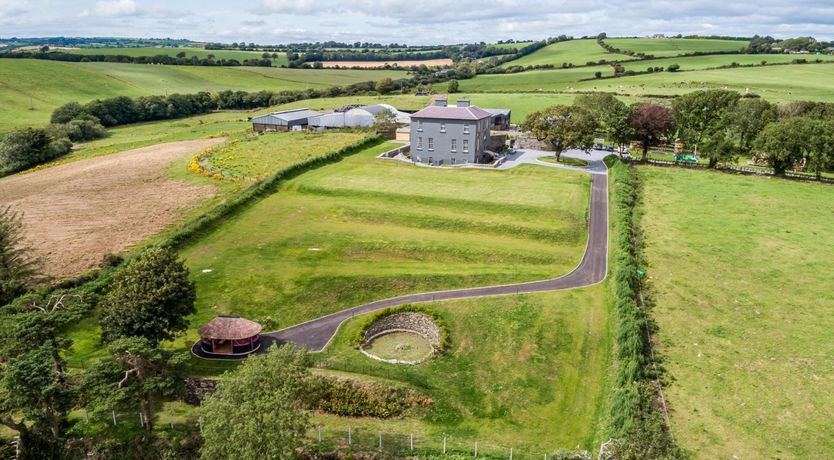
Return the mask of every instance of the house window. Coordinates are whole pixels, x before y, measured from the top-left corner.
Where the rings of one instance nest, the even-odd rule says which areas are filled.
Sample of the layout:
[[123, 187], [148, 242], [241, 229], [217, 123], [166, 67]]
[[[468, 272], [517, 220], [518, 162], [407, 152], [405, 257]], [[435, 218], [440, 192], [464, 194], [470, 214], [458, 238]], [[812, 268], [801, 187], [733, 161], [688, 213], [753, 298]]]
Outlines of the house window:
[[433, 151], [434, 149], [434, 145], [433, 138], [428, 138], [428, 149], [429, 151]]
[[417, 130], [421, 132], [423, 131], [423, 124], [422, 120], [417, 120]]
[[451, 150], [452, 152], [456, 152], [457, 148], [456, 147], [456, 139], [451, 139]]
[[422, 150], [422, 137], [418, 137], [417, 140], [417, 150]]
[[469, 125], [468, 123], [464, 123], [463, 128], [463, 133], [465, 134], [469, 134]]
[[445, 133], [446, 131], [446, 124], [443, 122], [441, 122], [440, 125], [440, 131], [441, 133]]
[[463, 152], [468, 152], [469, 150], [469, 141], [466, 139], [464, 139], [463, 142]]

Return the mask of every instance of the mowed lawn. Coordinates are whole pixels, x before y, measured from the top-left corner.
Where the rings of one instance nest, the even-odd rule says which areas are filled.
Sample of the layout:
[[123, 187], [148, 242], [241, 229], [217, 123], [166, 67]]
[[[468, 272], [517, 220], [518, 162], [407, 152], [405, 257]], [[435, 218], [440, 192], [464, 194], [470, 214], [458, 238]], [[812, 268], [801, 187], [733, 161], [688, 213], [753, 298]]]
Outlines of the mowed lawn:
[[505, 63], [500, 67], [519, 66], [544, 65], [548, 64], [556, 66], [560, 66], [564, 63], [576, 65], [584, 65], [590, 61], [597, 62], [601, 60], [609, 61], [634, 59], [628, 55], [609, 53], [597, 43], [595, 39], [577, 39], [551, 44], [523, 57]]
[[69, 101], [87, 102], [94, 99], [121, 96], [163, 95], [174, 93], [193, 93], [201, 91], [243, 90], [248, 91], [273, 90], [303, 90], [309, 88], [324, 88], [336, 85], [344, 85], [390, 77], [395, 79], [406, 77], [403, 71], [368, 70], [296, 69], [249, 67], [217, 67], [100, 63], [73, 63], [27, 59], [1, 59], [0, 64], [0, 104], [4, 109], [0, 114], [0, 135], [17, 127], [38, 126], [48, 123], [52, 110]]
[[415, 433], [415, 447], [441, 451], [444, 435], [450, 450], [470, 452], [475, 441], [479, 442], [480, 455], [491, 454], [504, 459], [511, 447], [515, 458], [540, 459], [560, 448], [581, 448], [593, 450], [599, 447], [599, 418], [605, 415], [606, 383], [611, 345], [605, 287], [601, 285], [583, 289], [559, 292], [474, 299], [423, 304], [442, 315], [447, 323], [452, 344], [447, 354], [433, 357], [419, 366], [402, 366], [380, 363], [369, 359], [355, 349], [352, 340], [362, 322], [361, 317], [345, 323], [328, 349], [316, 358], [327, 367], [391, 380], [411, 386], [432, 399], [430, 408], [416, 417], [392, 421], [366, 418], [352, 419], [323, 416], [315, 418], [328, 432], [359, 427], [373, 439], [379, 431], [392, 442], [391, 435], [400, 433], [406, 442], [410, 433]]
[[666, 393], [671, 409], [671, 420], [675, 438], [698, 458], [834, 458], [834, 364], [834, 292], [831, 288], [831, 275], [834, 271], [834, 188], [824, 185], [678, 169], [640, 168], [646, 183], [644, 197], [648, 274], [658, 302], [652, 313], [659, 325], [659, 349], [670, 380]]
[[647, 54], [659, 57], [666, 56], [673, 56], [696, 52], [714, 52], [739, 51], [750, 42], [743, 40], [699, 39], [681, 39], [666, 38], [662, 39], [644, 38], [605, 38], [605, 43], [621, 50]]
[[370, 134], [361, 132], [335, 132], [318, 133], [308, 132], [285, 132], [246, 136], [233, 141], [210, 156], [209, 161], [212, 166], [227, 176], [256, 180], [264, 179], [283, 167], [334, 151], [356, 142]]
[[263, 324], [266, 330], [275, 330], [368, 301], [405, 293], [541, 279], [565, 274], [579, 262], [586, 242], [590, 176], [586, 174], [530, 165], [506, 171], [420, 168], [402, 162], [378, 160], [374, 156], [399, 144], [387, 143], [301, 175], [285, 184], [281, 189], [230, 220], [183, 252], [198, 287], [198, 313], [192, 319], [191, 337], [197, 327], [219, 314], [240, 314]]

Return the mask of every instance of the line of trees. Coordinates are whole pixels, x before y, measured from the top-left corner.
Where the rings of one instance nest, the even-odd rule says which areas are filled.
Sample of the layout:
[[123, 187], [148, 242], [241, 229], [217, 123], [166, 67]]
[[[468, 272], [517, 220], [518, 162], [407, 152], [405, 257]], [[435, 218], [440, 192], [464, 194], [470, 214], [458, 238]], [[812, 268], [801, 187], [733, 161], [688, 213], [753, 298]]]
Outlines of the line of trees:
[[803, 101], [794, 102], [778, 106], [757, 97], [744, 97], [737, 92], [725, 90], [702, 90], [680, 96], [671, 101], [671, 107], [653, 103], [640, 103], [628, 106], [609, 93], [596, 93], [579, 95], [571, 106], [555, 106], [529, 115], [523, 126], [539, 140], [548, 143], [556, 152], [557, 159], [561, 152], [568, 149], [589, 149], [596, 133], [622, 147], [631, 142], [637, 142], [642, 150], [642, 161], [647, 160], [649, 149], [653, 146], [681, 141], [695, 149], [700, 155], [708, 160], [708, 167], [714, 168], [720, 165], [735, 165], [741, 156], [749, 156], [771, 167], [776, 175], [781, 175], [798, 164], [820, 177], [822, 172], [834, 169], [834, 104]]
[[119, 63], [142, 64], [179, 65], [190, 66], [248, 66], [269, 67], [273, 66], [271, 59], [262, 56], [240, 61], [236, 59], [217, 59], [209, 53], [204, 59], [194, 56], [187, 58], [184, 51], [175, 56], [165, 55], [143, 56], [135, 56], [104, 54], [100, 55], [90, 54], [79, 54], [59, 52], [42, 52], [12, 51], [0, 53], [0, 58], [13, 59], [36, 59], [69, 62], [110, 62]]

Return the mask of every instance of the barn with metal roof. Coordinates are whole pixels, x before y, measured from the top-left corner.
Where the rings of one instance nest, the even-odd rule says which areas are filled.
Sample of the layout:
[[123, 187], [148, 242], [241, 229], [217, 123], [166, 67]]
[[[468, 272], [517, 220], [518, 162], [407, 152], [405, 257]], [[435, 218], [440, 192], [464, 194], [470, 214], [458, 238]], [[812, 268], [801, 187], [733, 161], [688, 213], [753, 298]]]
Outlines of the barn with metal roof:
[[296, 109], [276, 112], [252, 118], [253, 130], [257, 132], [270, 131], [285, 131], [301, 129], [309, 124], [309, 118], [317, 116], [322, 113], [305, 108]]

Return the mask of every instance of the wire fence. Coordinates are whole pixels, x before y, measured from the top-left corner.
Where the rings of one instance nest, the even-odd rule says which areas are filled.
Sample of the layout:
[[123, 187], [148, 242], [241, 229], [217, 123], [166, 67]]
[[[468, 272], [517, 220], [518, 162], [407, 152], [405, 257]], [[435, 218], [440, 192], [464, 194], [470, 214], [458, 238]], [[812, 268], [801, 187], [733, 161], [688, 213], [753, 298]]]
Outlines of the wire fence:
[[[519, 460], [550, 459], [556, 451], [527, 446], [522, 444], [515, 446], [478, 438], [445, 434], [407, 433], [386, 431], [364, 426], [337, 426], [315, 425], [306, 432], [308, 448], [322, 452], [363, 452], [380, 454], [386, 458], [405, 457], [432, 458], [474, 458]], [[99, 432], [140, 432], [145, 429], [147, 422], [139, 409], [135, 411], [114, 411], [94, 414], [85, 412], [75, 415], [85, 423], [97, 427]], [[162, 411], [156, 413], [153, 422], [155, 432], [171, 436], [188, 434], [203, 431], [198, 417], [192, 415], [184, 417], [176, 414]]]

